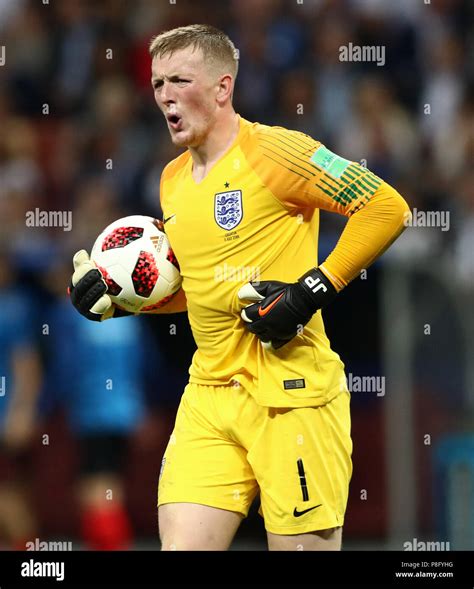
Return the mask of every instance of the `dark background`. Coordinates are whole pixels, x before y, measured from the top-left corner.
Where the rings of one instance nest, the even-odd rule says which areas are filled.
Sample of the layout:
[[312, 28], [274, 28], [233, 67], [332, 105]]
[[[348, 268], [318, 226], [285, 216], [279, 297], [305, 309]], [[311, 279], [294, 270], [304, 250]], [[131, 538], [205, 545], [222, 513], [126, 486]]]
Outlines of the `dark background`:
[[[164, 165], [177, 154], [152, 97], [148, 46], [151, 35], [176, 26], [203, 22], [223, 28], [241, 52], [235, 96], [236, 110], [247, 119], [304, 131], [344, 157], [363, 163], [398, 189], [412, 207], [422, 211], [450, 211], [450, 229], [409, 227], [396, 246], [369, 270], [366, 279], [357, 279], [323, 315], [332, 345], [353, 375], [385, 375], [387, 333], [384, 272], [405, 276], [411, 308], [406, 344], [410, 349], [410, 419], [417, 494], [412, 529], [418, 537], [447, 539], [454, 532], [435, 515], [449, 511], [445, 503], [436, 504], [435, 488], [444, 488], [445, 478], [435, 478], [436, 444], [449, 434], [472, 432], [472, 382], [469, 378], [473, 337], [463, 300], [472, 302], [473, 283], [474, 174], [473, 4], [462, 0], [403, 1], [359, 0], [283, 0], [187, 1], [53, 0], [49, 3], [19, 1], [3, 2], [0, 8], [0, 44], [6, 47], [6, 64], [0, 68], [0, 240], [15, 287], [22, 291], [32, 312], [31, 344], [39, 353], [43, 369], [38, 417], [31, 443], [30, 482], [40, 538], [77, 538], [78, 515], [75, 496], [78, 462], [77, 441], [65, 415], [64, 400], [57, 390], [55, 356], [41, 330], [53, 307], [61, 304], [72, 269], [70, 260], [76, 249], [89, 248], [105, 225], [126, 214], [149, 214], [159, 217], [159, 176]], [[132, 434], [125, 472], [128, 508], [138, 543], [156, 540], [156, 484], [161, 458], [187, 376], [194, 345], [185, 315], [139, 318], [154, 344], [140, 350], [149, 368], [143, 383], [151, 426], [142, 437]], [[405, 539], [393, 537], [390, 525], [386, 426], [387, 396], [396, 392], [387, 381], [387, 394], [353, 393], [354, 472], [345, 528], [347, 546], [387, 547]], [[72, 211], [73, 230], [25, 226], [25, 213], [35, 209]], [[384, 46], [386, 63], [339, 61], [339, 49], [347, 44]], [[344, 217], [321, 214], [320, 261], [329, 253], [345, 223]], [[255, 547], [264, 536], [263, 525], [254, 511], [239, 533], [243, 546]], [[474, 536], [463, 532], [460, 548], [473, 547]], [[47, 431], [52, 442], [45, 448], [41, 436]], [[431, 434], [431, 446], [423, 445], [423, 435]], [[423, 338], [425, 324], [431, 324], [431, 333]], [[177, 324], [176, 335], [170, 335], [170, 323]], [[8, 361], [9, 349], [0, 350]], [[105, 167], [111, 157], [114, 169]], [[387, 295], [396, 301], [397, 291]]]

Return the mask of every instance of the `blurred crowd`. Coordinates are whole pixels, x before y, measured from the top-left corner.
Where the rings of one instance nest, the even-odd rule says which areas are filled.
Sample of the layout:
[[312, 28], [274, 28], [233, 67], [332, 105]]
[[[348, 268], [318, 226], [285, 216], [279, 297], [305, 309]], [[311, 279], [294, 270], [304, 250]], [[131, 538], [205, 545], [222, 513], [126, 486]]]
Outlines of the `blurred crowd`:
[[[163, 165], [177, 154], [169, 140], [164, 122], [154, 103], [150, 85], [150, 60], [146, 49], [152, 35], [172, 27], [204, 20], [227, 31], [240, 51], [240, 66], [235, 97], [237, 111], [248, 119], [303, 130], [347, 158], [362, 162], [397, 187], [413, 207], [424, 210], [450, 210], [452, 230], [446, 235], [433, 232], [421, 253], [433, 246], [452, 253], [465, 277], [473, 210], [474, 95], [472, 2], [464, 0], [435, 0], [424, 2], [371, 0], [255, 0], [179, 2], [65, 0], [51, 3], [5, 0], [0, 4], [0, 37], [5, 48], [5, 63], [0, 72], [2, 83], [0, 93], [0, 212], [4, 220], [2, 234], [21, 256], [21, 265], [37, 268], [46, 252], [71, 250], [91, 243], [105, 222], [122, 212], [141, 211], [159, 215], [158, 182]], [[73, 210], [73, 232], [33, 230], [24, 226], [25, 209]], [[385, 63], [340, 61], [340, 48], [349, 45], [385, 47]]]
[[[178, 153], [169, 140], [167, 128], [152, 98], [148, 42], [155, 33], [181, 25], [205, 22], [225, 30], [241, 53], [235, 98], [236, 111], [249, 120], [305, 131], [343, 157], [361, 162], [393, 185], [418, 210], [451, 212], [450, 231], [435, 228], [407, 233], [398, 255], [405, 260], [446, 258], [462, 284], [474, 283], [474, 4], [468, 0], [432, 0], [428, 3], [405, 0], [193, 0], [95, 0], [0, 0], [0, 43], [3, 47], [0, 75], [0, 377], [0, 426], [3, 430], [3, 449], [10, 448], [17, 458], [35, 419], [30, 410], [40, 399], [46, 408], [63, 404], [79, 441], [83, 540], [89, 546], [110, 547], [125, 546], [131, 534], [126, 510], [105, 508], [100, 499], [111, 488], [120, 499], [120, 463], [127, 439], [141, 429], [150, 405], [177, 404], [187, 374], [171, 376], [159, 387], [143, 366], [157, 367], [165, 346], [149, 321], [121, 320], [106, 326], [91, 326], [73, 315], [65, 293], [71, 272], [71, 255], [80, 248], [89, 249], [100, 231], [110, 222], [128, 213], [160, 216], [159, 179], [164, 165]], [[0, 461], [0, 532], [14, 545], [34, 536], [34, 517], [19, 504], [21, 475], [14, 491], [3, 483]], [[72, 211], [72, 228], [27, 226], [25, 215], [34, 210]], [[385, 63], [340, 61], [340, 47], [349, 45], [386, 47]], [[344, 224], [342, 219], [324, 215], [321, 230], [321, 252], [327, 251]], [[14, 510], [25, 526], [2, 523]], [[115, 537], [95, 537], [96, 530], [115, 530]], [[98, 359], [108, 357], [106, 368]]]

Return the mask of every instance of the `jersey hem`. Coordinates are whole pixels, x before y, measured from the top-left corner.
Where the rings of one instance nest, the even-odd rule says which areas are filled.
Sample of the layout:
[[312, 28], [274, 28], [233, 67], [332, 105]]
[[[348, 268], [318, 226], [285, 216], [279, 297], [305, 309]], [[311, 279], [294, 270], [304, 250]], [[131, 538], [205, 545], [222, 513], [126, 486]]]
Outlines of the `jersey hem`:
[[[253, 390], [241, 383], [241, 385], [252, 397], [258, 405], [266, 407], [279, 408], [293, 408], [316, 407], [323, 406], [331, 402], [340, 394], [348, 391], [347, 387], [343, 387], [339, 384], [333, 387], [325, 396], [302, 398], [298, 398], [294, 400], [294, 403], [290, 404], [287, 402], [272, 402], [264, 400], [266, 395], [261, 395], [255, 394]], [[237, 377], [226, 382], [218, 381], [205, 381], [191, 377], [188, 383], [206, 386], [226, 387], [233, 387], [232, 382], [238, 381], [238, 377]]]

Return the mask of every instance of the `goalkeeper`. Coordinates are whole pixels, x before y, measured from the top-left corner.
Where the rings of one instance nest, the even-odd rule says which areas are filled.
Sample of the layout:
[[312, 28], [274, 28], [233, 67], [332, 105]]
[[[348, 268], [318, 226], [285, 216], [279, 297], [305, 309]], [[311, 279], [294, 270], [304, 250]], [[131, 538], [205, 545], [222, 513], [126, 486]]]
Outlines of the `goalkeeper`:
[[[340, 550], [351, 473], [350, 400], [341, 359], [330, 347], [320, 312], [364, 269], [380, 256], [402, 232], [410, 209], [398, 192], [370, 171], [331, 152], [318, 141], [300, 132], [249, 122], [236, 113], [231, 103], [238, 66], [236, 48], [224, 33], [208, 25], [193, 25], [164, 32], [151, 40], [152, 84], [156, 103], [166, 119], [172, 143], [187, 150], [166, 166], [161, 177], [160, 194], [166, 231], [181, 268], [183, 291], [159, 312], [187, 311], [197, 347], [191, 366], [189, 382], [182, 397], [173, 432], [163, 460], [158, 493], [160, 535], [163, 549], [227, 549], [258, 491], [270, 550]], [[100, 320], [118, 316], [99, 272], [83, 250], [76, 255], [70, 295], [76, 308], [89, 319]], [[334, 250], [319, 266], [317, 249], [320, 208], [349, 218]], [[250, 268], [259, 279], [249, 283], [221, 279], [222, 268]]]

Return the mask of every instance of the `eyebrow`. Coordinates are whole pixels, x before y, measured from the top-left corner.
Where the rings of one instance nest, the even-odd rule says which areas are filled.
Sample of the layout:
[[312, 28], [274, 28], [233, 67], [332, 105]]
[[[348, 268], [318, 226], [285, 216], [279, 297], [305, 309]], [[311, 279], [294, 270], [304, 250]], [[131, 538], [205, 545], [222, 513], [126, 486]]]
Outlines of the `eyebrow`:
[[167, 75], [161, 76], [152, 76], [151, 81], [153, 83], [158, 82], [156, 81], [161, 81], [165, 78], [171, 80], [184, 77], [187, 78], [192, 76], [192, 74], [190, 73], [173, 73], [173, 74], [166, 76]]

